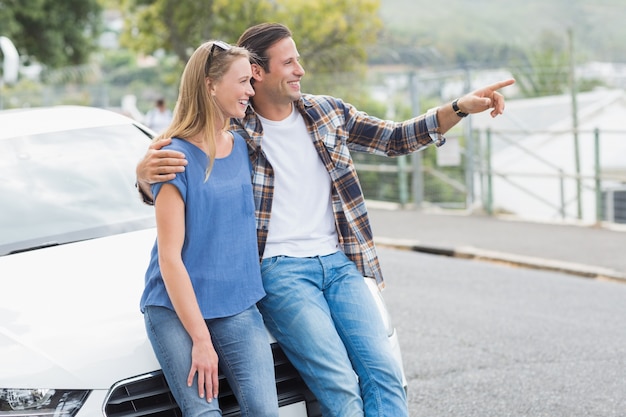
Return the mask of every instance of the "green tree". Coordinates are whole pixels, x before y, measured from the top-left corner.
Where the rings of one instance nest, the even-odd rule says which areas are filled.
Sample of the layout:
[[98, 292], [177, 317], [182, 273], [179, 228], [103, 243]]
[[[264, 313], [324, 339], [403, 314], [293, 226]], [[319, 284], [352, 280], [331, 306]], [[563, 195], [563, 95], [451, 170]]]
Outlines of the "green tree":
[[97, 41], [102, 29], [101, 7], [97, 0], [0, 0], [0, 34], [12, 40], [21, 55], [36, 61], [51, 68], [56, 68], [69, 65], [79, 65], [87, 62], [91, 54], [97, 47]]
[[211, 39], [223, 39], [233, 44], [247, 26], [263, 21], [269, 17], [272, 6], [271, 0], [187, 0], [183, 2], [179, 0], [124, 0], [122, 6], [126, 17], [125, 28], [121, 37], [122, 44], [138, 52], [152, 54], [159, 50], [175, 54], [184, 64], [198, 44]]
[[511, 71], [518, 87], [525, 97], [535, 97], [561, 94], [567, 90], [569, 77], [569, 54], [566, 46], [566, 42], [553, 32], [543, 32], [539, 47], [532, 49], [527, 49], [523, 56], [512, 61]]
[[284, 23], [292, 29], [305, 69], [315, 74], [359, 71], [362, 70], [367, 59], [366, 48], [375, 43], [382, 27], [382, 23], [378, 16], [380, 0], [320, 0], [312, 1], [290, 0], [276, 1], [279, 6], [274, 16], [274, 20]]
[[249, 26], [266, 21], [277, 21], [285, 24], [293, 30], [306, 70], [312, 72], [352, 71], [361, 67], [366, 59], [366, 46], [374, 42], [381, 23], [378, 16], [379, 0], [319, 0], [312, 2], [303, 2], [299, 0], [189, 0], [182, 2], [178, 0], [124, 0], [123, 7], [126, 18], [126, 24], [122, 38], [122, 43], [138, 52], [151, 54], [161, 49], [168, 53], [174, 53], [182, 62], [186, 61], [195, 47], [204, 41], [217, 38], [234, 43], [242, 32]]

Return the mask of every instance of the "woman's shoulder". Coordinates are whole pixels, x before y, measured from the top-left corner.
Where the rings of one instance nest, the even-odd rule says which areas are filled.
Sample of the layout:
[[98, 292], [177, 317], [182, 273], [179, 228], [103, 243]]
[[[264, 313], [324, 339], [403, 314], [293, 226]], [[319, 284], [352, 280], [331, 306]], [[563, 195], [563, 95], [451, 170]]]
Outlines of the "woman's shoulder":
[[241, 146], [245, 148], [247, 147], [247, 143], [245, 138], [239, 133], [237, 131], [229, 130], [229, 131], [232, 135], [234, 139], [235, 148], [236, 147]]
[[235, 130], [228, 130], [233, 136], [235, 141], [245, 141], [245, 140], [241, 134]]
[[171, 143], [163, 147], [162, 149], [181, 151], [183, 151], [190, 148], [191, 144], [186, 140], [181, 138], [175, 137], [171, 138]]

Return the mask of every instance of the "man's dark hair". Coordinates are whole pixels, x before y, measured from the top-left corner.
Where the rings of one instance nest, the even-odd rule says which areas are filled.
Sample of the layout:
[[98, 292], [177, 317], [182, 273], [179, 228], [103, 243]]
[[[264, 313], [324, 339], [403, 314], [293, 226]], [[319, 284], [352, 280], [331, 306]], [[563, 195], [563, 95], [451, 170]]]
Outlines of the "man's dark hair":
[[248, 28], [239, 38], [237, 45], [248, 49], [252, 55], [251, 59], [253, 63], [260, 65], [265, 71], [269, 72], [269, 60], [267, 56], [267, 49], [282, 39], [293, 37], [290, 29], [279, 23], [262, 23]]

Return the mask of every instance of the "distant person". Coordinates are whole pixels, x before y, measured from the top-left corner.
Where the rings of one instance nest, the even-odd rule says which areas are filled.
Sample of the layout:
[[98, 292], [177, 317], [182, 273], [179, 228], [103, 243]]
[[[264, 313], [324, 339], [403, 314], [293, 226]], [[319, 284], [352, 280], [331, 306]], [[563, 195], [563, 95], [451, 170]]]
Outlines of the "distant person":
[[155, 103], [155, 107], [149, 111], [146, 115], [145, 120], [145, 124], [158, 134], [162, 133], [169, 125], [172, 120], [172, 113], [166, 106], [164, 98], [159, 98]]
[[153, 184], [157, 233], [145, 279], [145, 288], [140, 301], [148, 336], [172, 393], [184, 417], [222, 415], [218, 402], [218, 368], [224, 373], [240, 406], [242, 417], [277, 417], [279, 413], [272, 352], [267, 332], [256, 304], [265, 295], [261, 278], [255, 228], [254, 204], [246, 142], [238, 133], [226, 130], [232, 117], [242, 118], [254, 91], [250, 85], [251, 71], [248, 50], [218, 41], [203, 43], [189, 59], [181, 78], [180, 91], [171, 125], [158, 138], [173, 138], [167, 149], [184, 153], [189, 159], [186, 171], [167, 182]]
[[[377, 119], [334, 97], [301, 93], [300, 82], [305, 73], [291, 31], [282, 24], [266, 23], [250, 27], [237, 42], [253, 54], [252, 72], [255, 95], [243, 119], [233, 119], [230, 127], [245, 137], [248, 143], [256, 207], [259, 254], [262, 258], [262, 275], [266, 296], [258, 304], [267, 326], [318, 400], [324, 416], [408, 417], [408, 409], [400, 365], [395, 361], [383, 321], [363, 277], [375, 279], [381, 289], [384, 284], [364, 199], [350, 151], [357, 151], [390, 156], [397, 156], [419, 151], [433, 144], [440, 146], [445, 143], [444, 134], [470, 113], [479, 113], [490, 109], [493, 117], [503, 113], [505, 102], [498, 90], [514, 83], [511, 78], [474, 91], [417, 117], [401, 122]], [[192, 155], [160, 149], [167, 141], [152, 144], [137, 168], [138, 185], [146, 201], [151, 201], [149, 184], [172, 179], [189, 169]]]

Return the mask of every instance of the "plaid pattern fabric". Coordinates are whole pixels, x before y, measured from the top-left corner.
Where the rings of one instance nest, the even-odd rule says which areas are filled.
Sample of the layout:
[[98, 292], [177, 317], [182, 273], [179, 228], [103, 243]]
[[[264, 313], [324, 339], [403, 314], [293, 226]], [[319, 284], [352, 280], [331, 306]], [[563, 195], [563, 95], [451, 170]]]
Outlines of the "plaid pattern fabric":
[[[332, 202], [340, 244], [344, 252], [356, 265], [364, 276], [375, 278], [382, 289], [383, 280], [364, 199], [350, 151], [364, 152], [389, 156], [398, 156], [418, 151], [432, 144], [442, 146], [446, 139], [439, 133], [435, 109], [406, 122], [393, 122], [371, 117], [339, 99], [327, 96], [304, 95], [293, 104], [303, 116], [314, 145], [330, 176], [333, 185]], [[250, 106], [244, 119], [232, 121], [231, 129], [241, 134], [247, 140], [253, 171], [252, 178], [256, 210], [259, 253], [263, 254], [268, 232], [273, 195], [274, 172], [262, 149], [263, 129], [260, 121]]]

